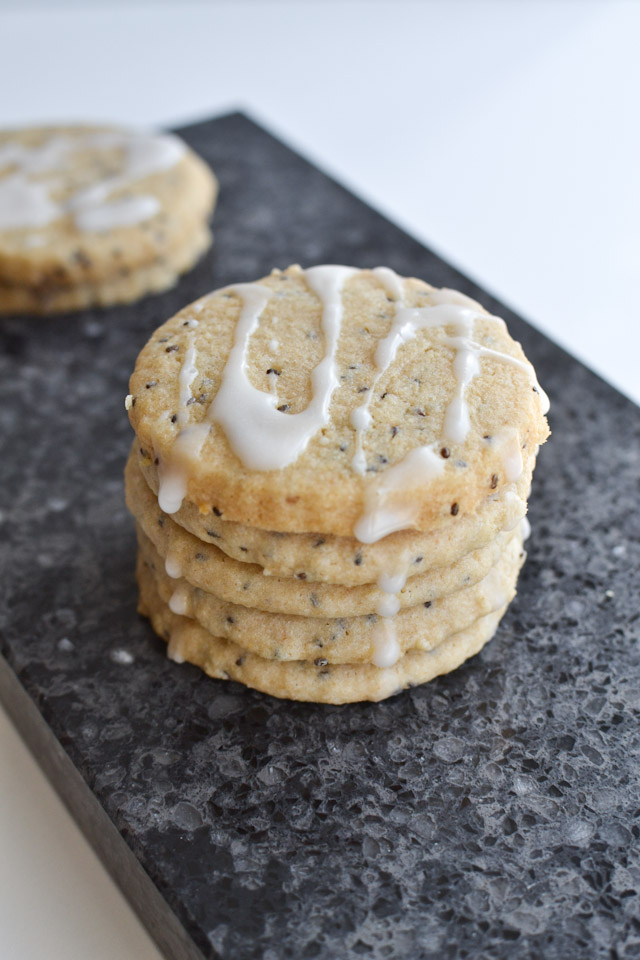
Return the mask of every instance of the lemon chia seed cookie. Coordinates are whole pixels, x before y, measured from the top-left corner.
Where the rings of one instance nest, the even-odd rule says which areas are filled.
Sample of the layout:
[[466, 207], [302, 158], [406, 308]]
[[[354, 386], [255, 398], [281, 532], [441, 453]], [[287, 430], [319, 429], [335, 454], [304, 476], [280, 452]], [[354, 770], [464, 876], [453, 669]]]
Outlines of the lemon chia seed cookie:
[[[465, 514], [473, 513], [492, 490], [532, 469], [538, 445], [547, 437], [546, 403], [530, 364], [501, 321], [461, 294], [435, 289], [418, 279], [402, 279], [388, 270], [357, 270], [345, 267], [291, 268], [252, 284], [239, 284], [216, 292], [181, 311], [158, 330], [140, 353], [130, 385], [129, 416], [142, 448], [160, 467], [160, 506], [175, 513], [184, 498], [207, 512], [216, 506], [228, 520], [263, 529], [302, 533], [320, 532], [370, 542], [399, 529], [429, 530], [449, 527]], [[374, 507], [382, 527], [370, 527]]]
[[[224, 601], [214, 595], [191, 585], [187, 580], [170, 578], [165, 571], [164, 562], [149, 539], [139, 530], [139, 562], [150, 569], [159, 598], [176, 614], [193, 619], [211, 635], [231, 640], [246, 650], [266, 659], [281, 660], [305, 660], [320, 665], [324, 663], [374, 663], [381, 618], [376, 615], [327, 619], [269, 613]], [[400, 610], [395, 616], [396, 638], [401, 655], [412, 649], [427, 651], [435, 648], [449, 636], [469, 627], [478, 619], [504, 607], [515, 595], [515, 583], [525, 556], [520, 538], [513, 538], [488, 574], [476, 584], [445, 597]]]
[[212, 241], [207, 223], [215, 201], [218, 186], [208, 166], [176, 136], [119, 129], [80, 126], [30, 129], [0, 132], [0, 313], [49, 313], [124, 302], [172, 286], [180, 273], [190, 268]]
[[380, 667], [370, 664], [318, 664], [307, 661], [279, 661], [260, 657], [245, 650], [230, 640], [212, 636], [192, 619], [174, 614], [158, 595], [150, 570], [141, 564], [137, 572], [140, 591], [139, 612], [149, 617], [156, 633], [168, 642], [168, 655], [177, 662], [189, 662], [198, 666], [210, 676], [218, 679], [235, 680], [276, 697], [322, 703], [342, 704], [362, 700], [378, 701], [391, 696], [407, 687], [423, 683], [454, 669], [479, 651], [494, 634], [506, 607], [481, 618], [468, 628], [449, 637], [431, 652], [411, 651], [403, 655], [392, 666]]

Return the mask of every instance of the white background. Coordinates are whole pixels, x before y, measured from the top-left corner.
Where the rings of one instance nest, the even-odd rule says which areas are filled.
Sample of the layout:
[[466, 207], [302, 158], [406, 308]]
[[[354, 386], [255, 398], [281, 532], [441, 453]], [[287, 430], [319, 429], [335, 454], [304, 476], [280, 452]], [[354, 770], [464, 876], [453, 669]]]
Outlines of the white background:
[[[136, 4], [117, 3], [47, 4], [0, 2], [0, 126], [67, 119], [108, 119], [147, 125], [173, 125], [241, 106], [409, 230], [480, 281], [625, 392], [640, 402], [640, 313], [636, 288], [640, 273], [640, 129], [638, 113], [640, 98], [640, 2], [608, 0], [325, 0]], [[94, 857], [0, 711], [0, 960], [106, 960], [158, 958], [158, 953]]]

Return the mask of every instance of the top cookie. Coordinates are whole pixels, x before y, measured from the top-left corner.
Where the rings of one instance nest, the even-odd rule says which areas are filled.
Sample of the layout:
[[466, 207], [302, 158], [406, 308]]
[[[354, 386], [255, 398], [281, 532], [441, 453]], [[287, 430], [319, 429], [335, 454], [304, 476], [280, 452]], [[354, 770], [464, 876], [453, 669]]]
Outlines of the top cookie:
[[211, 242], [207, 224], [217, 194], [217, 183], [207, 165], [176, 136], [110, 128], [80, 126], [40, 128], [0, 132], [0, 311], [5, 312], [43, 312], [132, 299], [149, 289], [159, 289], [170, 284], [180, 272], [190, 266]]
[[421, 280], [401, 278], [385, 267], [373, 271], [323, 265], [305, 270], [295, 266], [251, 284], [238, 284], [215, 292], [189, 306], [159, 328], [141, 352], [130, 385], [129, 416], [144, 453], [158, 462], [160, 481], [159, 504], [167, 512], [178, 510], [183, 498], [226, 519], [264, 529], [300, 533], [316, 531], [373, 542], [398, 529], [431, 530], [473, 511], [492, 489], [514, 482], [533, 465], [538, 445], [547, 438], [546, 399], [520, 346], [510, 336], [503, 321], [460, 293], [433, 288]]

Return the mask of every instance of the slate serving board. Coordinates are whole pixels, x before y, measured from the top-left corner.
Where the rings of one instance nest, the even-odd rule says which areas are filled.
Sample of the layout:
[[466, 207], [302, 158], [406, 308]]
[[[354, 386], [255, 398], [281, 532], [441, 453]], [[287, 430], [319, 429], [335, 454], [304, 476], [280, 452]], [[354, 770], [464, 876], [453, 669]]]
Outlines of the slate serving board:
[[[11, 715], [82, 827], [168, 957], [249, 960], [391, 958], [616, 958], [640, 956], [639, 755], [640, 677], [637, 636], [640, 619], [640, 410], [440, 258], [416, 242], [239, 113], [180, 131], [212, 165], [221, 182], [214, 251], [171, 292], [131, 306], [49, 320], [8, 319], [1, 323], [1, 557], [2, 567], [0, 690]], [[131, 437], [123, 402], [135, 356], [153, 330], [183, 304], [222, 284], [253, 279], [289, 262], [379, 265], [461, 289], [507, 319], [552, 398], [552, 439], [541, 452], [530, 508], [533, 532], [517, 598], [487, 650], [455, 673], [378, 705], [331, 707], [282, 702], [174, 665], [135, 608], [133, 525], [123, 506], [122, 471]]]

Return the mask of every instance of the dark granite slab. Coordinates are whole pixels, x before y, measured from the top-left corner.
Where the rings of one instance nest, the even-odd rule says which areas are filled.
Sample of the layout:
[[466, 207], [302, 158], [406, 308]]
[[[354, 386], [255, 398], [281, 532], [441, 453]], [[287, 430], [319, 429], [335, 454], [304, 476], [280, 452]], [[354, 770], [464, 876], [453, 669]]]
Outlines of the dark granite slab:
[[[640, 670], [637, 639], [640, 620], [640, 411], [483, 291], [245, 118], [236, 114], [188, 128], [182, 133], [213, 165], [222, 183], [214, 252], [172, 292], [135, 306], [44, 321], [6, 320], [0, 326], [2, 569], [0, 689], [9, 709], [59, 790], [169, 957], [241, 960], [392, 958], [616, 958], [640, 956], [639, 752]], [[336, 708], [288, 703], [205, 678], [196, 669], [167, 662], [163, 645], [135, 613], [134, 534], [123, 504], [122, 471], [131, 435], [123, 404], [135, 356], [153, 329], [180, 306], [215, 286], [254, 278], [291, 262], [381, 263], [467, 292], [507, 318], [551, 396], [553, 439], [541, 453], [531, 504], [533, 534], [518, 596], [489, 648], [456, 673], [386, 702]]]

